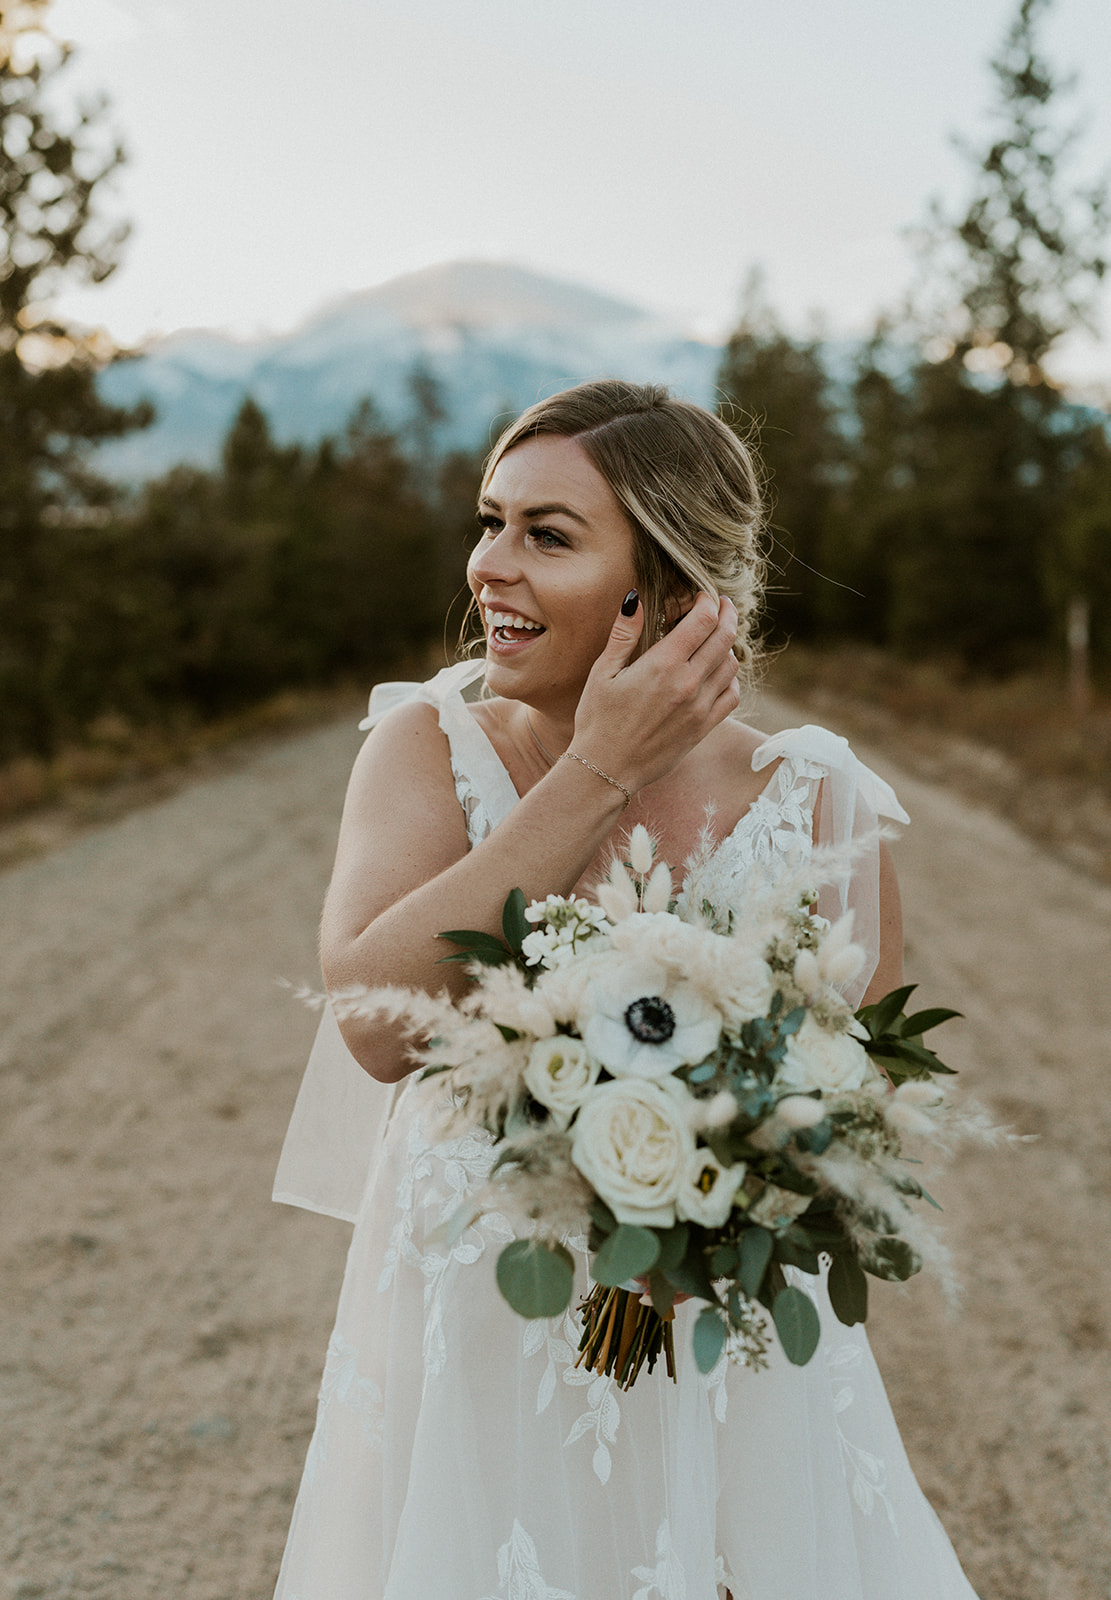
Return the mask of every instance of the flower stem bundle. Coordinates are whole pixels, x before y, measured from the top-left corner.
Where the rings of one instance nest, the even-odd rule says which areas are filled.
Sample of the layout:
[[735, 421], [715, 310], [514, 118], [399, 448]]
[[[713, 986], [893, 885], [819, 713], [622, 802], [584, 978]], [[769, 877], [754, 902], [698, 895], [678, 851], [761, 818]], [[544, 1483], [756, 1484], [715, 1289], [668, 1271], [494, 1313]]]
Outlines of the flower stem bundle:
[[629, 1389], [644, 1366], [652, 1373], [662, 1351], [668, 1376], [674, 1381], [676, 1377], [673, 1337], [673, 1312], [662, 1318], [652, 1306], [643, 1303], [639, 1293], [624, 1289], [595, 1285], [581, 1302], [583, 1329], [576, 1367], [584, 1365], [592, 1372], [612, 1376], [621, 1388]]

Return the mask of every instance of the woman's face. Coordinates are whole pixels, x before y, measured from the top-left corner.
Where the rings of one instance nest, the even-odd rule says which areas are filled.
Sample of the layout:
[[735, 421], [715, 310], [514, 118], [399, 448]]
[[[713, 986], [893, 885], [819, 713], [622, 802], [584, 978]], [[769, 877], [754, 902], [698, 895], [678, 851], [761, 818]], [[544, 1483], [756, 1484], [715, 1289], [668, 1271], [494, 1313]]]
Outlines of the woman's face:
[[573, 711], [593, 663], [604, 648], [624, 596], [635, 584], [633, 532], [628, 518], [606, 482], [576, 440], [543, 435], [517, 444], [500, 459], [479, 501], [479, 513], [484, 532], [468, 564], [468, 581], [479, 605], [486, 638], [487, 682], [494, 693], [555, 712]]

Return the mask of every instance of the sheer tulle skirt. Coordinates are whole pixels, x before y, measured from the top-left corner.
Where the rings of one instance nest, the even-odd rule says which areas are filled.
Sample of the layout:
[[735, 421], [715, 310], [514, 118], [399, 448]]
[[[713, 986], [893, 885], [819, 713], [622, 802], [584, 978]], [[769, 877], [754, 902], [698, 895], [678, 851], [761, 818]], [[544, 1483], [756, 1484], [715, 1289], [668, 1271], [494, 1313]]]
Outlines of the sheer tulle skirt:
[[426, 1240], [488, 1171], [492, 1147], [481, 1134], [433, 1144], [435, 1085], [409, 1085], [398, 1100], [375, 1181], [356, 1222], [311, 1443], [278, 1586], [278, 1600], [718, 1600], [728, 1586], [735, 1600], [969, 1600], [972, 1594], [942, 1529], [911, 1474], [864, 1332], [837, 1323], [820, 1280], [792, 1274], [817, 1300], [825, 1337], [809, 1366], [793, 1369], [772, 1345], [769, 1371], [753, 1372], [724, 1362], [706, 1379], [690, 1356], [690, 1306], [679, 1309], [675, 1337], [679, 1382], [645, 1374], [629, 1393], [574, 1367], [579, 1333], [573, 1316], [526, 1324], [504, 1305], [494, 1283], [495, 1257], [512, 1235], [505, 1218], [487, 1214], [452, 1248]]

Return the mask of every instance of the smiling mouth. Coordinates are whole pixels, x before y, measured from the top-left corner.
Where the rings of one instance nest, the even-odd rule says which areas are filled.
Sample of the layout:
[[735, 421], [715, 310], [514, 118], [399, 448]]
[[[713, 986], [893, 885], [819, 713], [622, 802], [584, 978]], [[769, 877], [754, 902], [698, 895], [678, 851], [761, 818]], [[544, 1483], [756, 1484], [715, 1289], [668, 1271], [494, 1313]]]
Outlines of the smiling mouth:
[[485, 617], [490, 635], [503, 644], [523, 642], [537, 637], [545, 631], [543, 625], [515, 613], [485, 608]]

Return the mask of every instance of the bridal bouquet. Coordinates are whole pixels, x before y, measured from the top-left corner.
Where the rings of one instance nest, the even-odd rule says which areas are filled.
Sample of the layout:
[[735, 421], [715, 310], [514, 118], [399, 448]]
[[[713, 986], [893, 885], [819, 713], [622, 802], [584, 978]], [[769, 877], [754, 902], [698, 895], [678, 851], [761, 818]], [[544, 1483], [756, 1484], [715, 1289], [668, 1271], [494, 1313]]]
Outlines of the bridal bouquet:
[[463, 1000], [374, 990], [349, 1004], [404, 1019], [426, 1039], [415, 1052], [427, 1076], [443, 1075], [447, 1135], [481, 1126], [495, 1144], [489, 1184], [457, 1213], [444, 1232], [453, 1244], [482, 1211], [496, 1208], [515, 1218], [521, 1235], [499, 1255], [496, 1280], [507, 1302], [525, 1318], [562, 1314], [573, 1294], [574, 1262], [567, 1241], [585, 1236], [593, 1285], [585, 1297], [580, 1361], [628, 1386], [661, 1356], [673, 1378], [672, 1315], [680, 1294], [705, 1302], [693, 1326], [698, 1368], [709, 1372], [723, 1352], [757, 1367], [764, 1364], [772, 1325], [789, 1361], [805, 1365], [818, 1345], [819, 1321], [812, 1297], [787, 1279], [785, 1268], [817, 1275], [821, 1256], [830, 1258], [828, 1289], [834, 1312], [847, 1325], [867, 1317], [867, 1275], [902, 1281], [944, 1254], [914, 1204], [930, 1200], [902, 1149], [906, 1135], [946, 1141], [962, 1125], [936, 1080], [949, 1071], [921, 1041], [927, 1030], [958, 1013], [941, 1008], [906, 1014], [911, 985], [854, 1014], [838, 990], [858, 972], [863, 955], [851, 941], [851, 915], [832, 926], [814, 914], [816, 859], [794, 869], [733, 875], [707, 839], [692, 862], [678, 900], [650, 833], [639, 825], [592, 899], [552, 896], [528, 906], [516, 890], [504, 906], [503, 939], [465, 929], [441, 934], [469, 966], [473, 987]]

